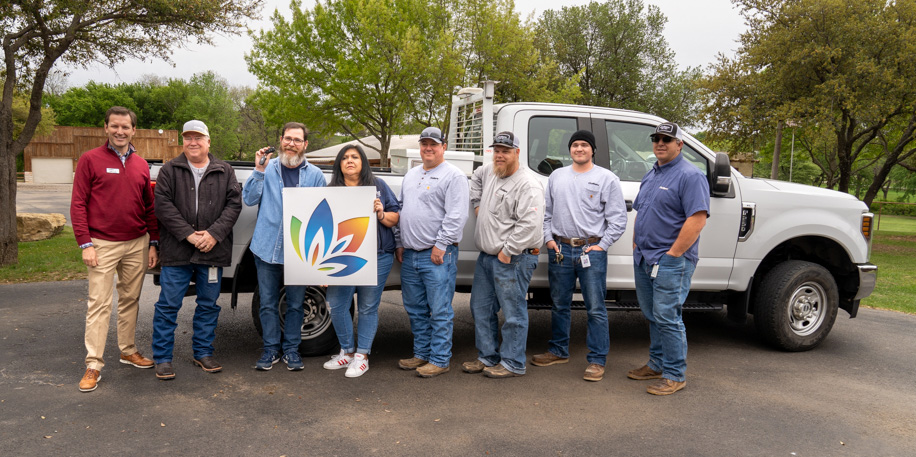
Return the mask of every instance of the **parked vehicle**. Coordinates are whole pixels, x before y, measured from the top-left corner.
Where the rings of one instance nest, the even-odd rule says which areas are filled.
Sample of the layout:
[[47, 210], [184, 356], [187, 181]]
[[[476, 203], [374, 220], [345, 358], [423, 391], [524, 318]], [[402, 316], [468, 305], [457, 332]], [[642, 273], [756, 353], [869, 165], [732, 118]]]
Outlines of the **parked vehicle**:
[[[873, 217], [864, 203], [849, 194], [787, 182], [743, 177], [730, 166], [727, 154], [714, 152], [688, 134], [681, 154], [709, 177], [711, 194], [710, 215], [700, 240], [700, 258], [684, 310], [723, 310], [732, 321], [743, 322], [753, 313], [756, 328], [766, 342], [785, 351], [803, 351], [816, 347], [829, 334], [840, 308], [855, 318], [861, 299], [869, 296], [875, 287], [877, 267], [869, 262]], [[492, 104], [493, 84], [488, 82], [483, 89], [464, 89], [452, 99], [449, 150], [473, 152], [476, 164], [489, 162], [492, 151], [486, 148], [496, 131], [512, 130], [521, 141], [522, 163], [546, 181], [551, 172], [571, 162], [567, 146], [570, 135], [580, 129], [590, 129], [596, 136], [595, 162], [619, 175], [629, 214], [628, 232], [608, 250], [607, 306], [613, 310], [639, 310], [634, 289], [632, 258], [632, 202], [638, 192], [640, 181], [655, 161], [648, 137], [664, 119], [633, 111], [586, 106], [538, 103]], [[259, 331], [257, 282], [252, 254], [248, 249], [258, 209], [245, 207], [234, 230], [233, 265], [224, 270], [223, 284], [234, 308], [241, 292], [254, 292], [251, 309], [255, 325]], [[327, 354], [337, 345], [321, 287], [312, 287], [307, 295], [300, 350], [303, 355]], [[459, 247], [457, 291], [470, 292], [477, 254], [473, 239], [475, 220], [472, 210]], [[529, 287], [529, 309], [550, 309], [547, 269], [548, 256], [544, 248]], [[398, 193], [402, 177], [384, 169], [375, 171]], [[252, 163], [234, 163], [239, 181], [243, 184], [254, 168]], [[399, 269], [397, 264], [389, 277], [388, 288], [399, 288]], [[152, 165], [152, 176], [156, 176], [158, 165]]]

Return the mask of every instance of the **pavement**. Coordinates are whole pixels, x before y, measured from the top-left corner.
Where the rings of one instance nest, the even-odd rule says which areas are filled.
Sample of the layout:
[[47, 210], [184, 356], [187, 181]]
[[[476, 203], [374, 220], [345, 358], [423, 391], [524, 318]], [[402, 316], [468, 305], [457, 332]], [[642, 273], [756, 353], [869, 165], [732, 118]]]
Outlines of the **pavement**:
[[17, 213], [59, 213], [64, 215], [67, 221], [66, 225], [71, 226], [70, 215], [70, 201], [72, 189], [72, 184], [47, 184], [25, 183], [17, 183], [17, 188], [16, 209]]
[[[585, 361], [585, 313], [573, 313], [571, 363], [546, 367], [529, 366], [524, 377], [496, 380], [460, 372], [460, 364], [477, 357], [467, 294], [456, 294], [453, 369], [442, 376], [425, 380], [396, 367], [397, 359], [411, 356], [412, 337], [398, 291], [385, 292], [368, 373], [354, 380], [320, 367], [326, 357], [307, 358], [305, 371], [290, 372], [280, 363], [267, 373], [252, 370], [262, 343], [251, 322], [250, 295], [241, 297], [239, 309], [232, 311], [225, 296], [214, 348], [224, 371], [209, 375], [192, 365], [190, 343], [192, 299], [188, 298], [179, 316], [174, 365], [178, 376], [174, 381], [157, 381], [153, 372], [118, 363], [113, 320], [99, 389], [80, 393], [76, 386], [83, 372], [86, 281], [0, 285], [0, 455], [256, 455], [260, 456], [331, 455], [454, 455], [823, 456], [911, 456], [916, 448], [916, 316], [865, 308], [851, 321], [842, 311], [831, 334], [821, 346], [807, 353], [786, 353], [762, 345], [752, 326], [729, 323], [721, 312], [685, 315], [690, 349], [686, 389], [666, 398], [646, 394], [647, 381], [627, 380], [625, 372], [647, 361], [648, 329], [639, 312], [610, 314], [611, 347], [605, 380], [595, 383], [582, 381]], [[151, 320], [158, 289], [146, 280], [136, 337], [140, 351], [150, 356]], [[550, 311], [531, 311], [528, 356], [544, 351], [550, 332]]]

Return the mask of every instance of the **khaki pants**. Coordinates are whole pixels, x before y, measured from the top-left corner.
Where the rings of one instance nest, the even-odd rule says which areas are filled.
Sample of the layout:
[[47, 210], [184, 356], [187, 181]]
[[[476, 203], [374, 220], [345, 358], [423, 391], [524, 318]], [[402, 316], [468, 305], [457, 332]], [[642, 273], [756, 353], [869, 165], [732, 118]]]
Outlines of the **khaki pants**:
[[87, 368], [101, 370], [104, 365], [103, 356], [107, 337], [112, 305], [114, 275], [118, 275], [117, 288], [118, 294], [117, 317], [117, 328], [118, 344], [122, 354], [130, 355], [138, 351], [135, 346], [135, 332], [139, 307], [139, 299], [145, 274], [147, 270], [149, 250], [149, 234], [129, 241], [110, 241], [92, 238], [98, 259], [99, 266], [88, 268], [88, 286], [89, 290], [88, 309], [86, 320], [85, 341], [87, 352], [86, 362]]

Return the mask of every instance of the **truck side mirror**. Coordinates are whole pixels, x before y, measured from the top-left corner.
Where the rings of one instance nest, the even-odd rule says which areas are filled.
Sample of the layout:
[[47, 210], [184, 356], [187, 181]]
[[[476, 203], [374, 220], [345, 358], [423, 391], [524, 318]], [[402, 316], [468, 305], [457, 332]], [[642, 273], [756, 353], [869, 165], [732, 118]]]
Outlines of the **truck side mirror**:
[[731, 170], [729, 158], [727, 154], [719, 152], [716, 156], [710, 183], [711, 192], [712, 196], [724, 197], [728, 195], [731, 185]]

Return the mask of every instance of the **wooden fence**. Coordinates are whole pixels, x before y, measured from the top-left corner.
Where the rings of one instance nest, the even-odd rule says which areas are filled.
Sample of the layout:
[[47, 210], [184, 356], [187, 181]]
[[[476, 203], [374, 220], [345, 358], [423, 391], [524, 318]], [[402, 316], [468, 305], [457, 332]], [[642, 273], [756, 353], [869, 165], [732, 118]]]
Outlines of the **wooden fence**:
[[[70, 158], [74, 160], [74, 170], [76, 161], [82, 153], [104, 144], [107, 139], [107, 135], [102, 127], [80, 127], [58, 126], [52, 134], [47, 136], [35, 136], [24, 151], [24, 166], [26, 172], [32, 172], [31, 159], [35, 157], [50, 158]], [[137, 129], [132, 141], [139, 156], [149, 160], [168, 160], [177, 156], [182, 150], [178, 140], [179, 134], [178, 130], [165, 130]]]

